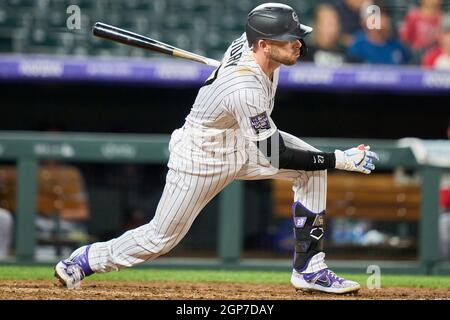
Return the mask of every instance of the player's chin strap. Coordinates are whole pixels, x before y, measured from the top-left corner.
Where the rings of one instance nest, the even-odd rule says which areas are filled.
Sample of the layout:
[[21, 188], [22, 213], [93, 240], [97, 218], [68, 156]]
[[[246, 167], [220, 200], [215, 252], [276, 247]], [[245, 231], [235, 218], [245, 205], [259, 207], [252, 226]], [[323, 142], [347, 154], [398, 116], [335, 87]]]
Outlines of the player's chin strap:
[[297, 201], [293, 205], [292, 207], [294, 223], [295, 245], [295, 251], [293, 267], [297, 272], [304, 272], [307, 270], [312, 258], [322, 251], [323, 246], [324, 224], [324, 219], [325, 211], [318, 213], [314, 213], [310, 211]]
[[300, 52], [300, 58], [302, 58], [306, 56], [308, 52], [308, 47], [303, 39], [299, 39], [299, 42], [300, 40], [302, 47], [301, 45]]

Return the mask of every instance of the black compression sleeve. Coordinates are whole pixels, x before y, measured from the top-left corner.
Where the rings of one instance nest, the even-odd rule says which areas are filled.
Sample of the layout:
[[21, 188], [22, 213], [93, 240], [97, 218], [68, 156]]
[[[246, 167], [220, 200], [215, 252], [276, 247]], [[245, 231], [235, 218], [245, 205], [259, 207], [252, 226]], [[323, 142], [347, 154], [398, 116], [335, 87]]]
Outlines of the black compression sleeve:
[[[259, 149], [274, 166], [280, 169], [288, 169], [310, 171], [333, 169], [335, 168], [335, 153], [316, 152], [291, 148], [286, 146], [282, 137], [277, 130], [272, 136], [267, 139], [257, 143]], [[272, 150], [272, 143], [273, 139], [278, 139], [278, 153], [276, 150]], [[278, 159], [274, 158], [278, 155]]]

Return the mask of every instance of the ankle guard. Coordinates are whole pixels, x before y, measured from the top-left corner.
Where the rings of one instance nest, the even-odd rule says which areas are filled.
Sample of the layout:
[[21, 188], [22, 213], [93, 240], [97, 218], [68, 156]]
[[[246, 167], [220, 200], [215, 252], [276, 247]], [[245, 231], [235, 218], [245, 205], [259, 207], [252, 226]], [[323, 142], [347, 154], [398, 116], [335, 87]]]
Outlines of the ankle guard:
[[295, 246], [294, 263], [293, 268], [299, 272], [303, 271], [307, 266], [312, 257], [318, 253], [322, 252], [323, 245], [324, 221], [325, 210], [317, 214], [310, 211], [304, 207], [301, 203], [297, 201], [292, 205], [294, 224]]

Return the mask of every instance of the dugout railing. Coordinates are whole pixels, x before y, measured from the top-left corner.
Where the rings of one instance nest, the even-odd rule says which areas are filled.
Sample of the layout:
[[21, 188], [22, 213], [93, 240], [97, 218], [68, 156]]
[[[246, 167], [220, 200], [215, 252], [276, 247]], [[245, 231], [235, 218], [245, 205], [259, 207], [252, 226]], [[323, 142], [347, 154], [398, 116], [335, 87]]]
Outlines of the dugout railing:
[[[12, 263], [33, 263], [36, 241], [36, 233], [35, 228], [38, 166], [40, 160], [51, 159], [75, 162], [106, 163], [133, 163], [166, 164], [169, 155], [168, 150], [169, 135], [155, 134], [148, 135], [122, 134], [49, 133], [4, 131], [0, 135], [0, 161], [15, 161], [18, 171], [17, 202], [15, 242], [15, 258]], [[427, 165], [419, 165], [410, 148], [399, 147], [396, 140], [364, 140], [381, 156], [377, 169], [390, 169], [401, 167], [418, 172], [421, 177], [421, 211], [419, 223], [418, 258], [416, 262], [384, 261], [352, 261], [330, 262], [329, 264], [339, 270], [355, 272], [365, 272], [368, 265], [378, 264], [384, 272], [401, 272], [431, 274], [436, 273], [448, 273], [450, 269], [447, 262], [441, 260], [439, 244], [439, 193], [440, 179], [445, 169]], [[211, 260], [197, 259], [181, 261], [161, 258], [150, 264], [159, 267], [195, 267], [260, 268], [273, 270], [290, 268], [290, 262], [281, 261], [242, 259], [241, 255], [243, 247], [243, 182], [235, 181], [219, 195], [219, 206], [217, 259]], [[331, 151], [337, 148], [343, 149], [362, 142], [354, 139], [339, 139], [312, 138], [304, 140], [325, 151]]]

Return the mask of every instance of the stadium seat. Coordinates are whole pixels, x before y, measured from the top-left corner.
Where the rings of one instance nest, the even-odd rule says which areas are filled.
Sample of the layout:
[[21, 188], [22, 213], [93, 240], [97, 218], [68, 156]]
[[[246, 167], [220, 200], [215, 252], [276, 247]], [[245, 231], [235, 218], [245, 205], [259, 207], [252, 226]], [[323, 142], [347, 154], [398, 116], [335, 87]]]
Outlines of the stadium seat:
[[[327, 202], [327, 217], [341, 217], [361, 219], [365, 218], [369, 219], [387, 221], [418, 221], [420, 213], [420, 187], [415, 184], [401, 184], [390, 174], [374, 174], [370, 176], [348, 173], [343, 174], [337, 173], [330, 173], [328, 177]], [[292, 216], [291, 207], [293, 200], [292, 183], [288, 181], [278, 180], [274, 180], [273, 184], [274, 212], [277, 217], [287, 218]]]
[[[38, 233], [38, 242], [56, 246], [59, 252], [61, 245], [77, 246], [82, 242], [87, 240], [89, 236], [77, 228], [72, 229], [73, 233], [67, 230], [63, 233], [60, 227], [72, 223], [77, 223], [85, 221], [90, 218], [90, 213], [87, 196], [84, 185], [83, 179], [78, 169], [72, 166], [64, 165], [40, 165], [38, 173], [38, 192], [36, 202], [37, 210], [40, 217], [47, 217], [51, 220], [36, 220], [37, 228], [44, 221], [52, 221], [54, 228], [50, 230], [50, 234], [46, 233]], [[17, 171], [15, 166], [8, 165], [4, 165], [0, 167], [0, 207], [7, 209], [11, 212], [15, 213], [17, 209], [16, 197], [17, 193]]]
[[[167, 42], [174, 41], [173, 45], [183, 46], [183, 49], [199, 52], [212, 57], [221, 56], [231, 40], [244, 32], [244, 24], [248, 12], [260, 2], [253, 0], [234, 1], [230, 0], [217, 1], [201, 0], [107, 0], [102, 1], [80, 0], [4, 0], [0, 9], [0, 40], [0, 52], [51, 53], [82, 54], [86, 52], [91, 55], [125, 55], [152, 56], [149, 52], [138, 53], [131, 49], [127, 50], [109, 45], [108, 41], [94, 42], [88, 39], [84, 46], [78, 42], [75, 47], [69, 40], [68, 47], [61, 48], [61, 42], [52, 42], [51, 39], [59, 38], [54, 34], [71, 31], [66, 28], [67, 12], [67, 6], [74, 5], [80, 6], [82, 23], [81, 30], [76, 30], [92, 38], [90, 31], [94, 22], [100, 21], [154, 37]], [[295, 0], [287, 0], [283, 2], [292, 6], [301, 15], [303, 23], [313, 24], [314, 9], [318, 4], [329, 1]], [[387, 0], [384, 5], [391, 9], [397, 28], [401, 24], [402, 18], [411, 4], [406, 0]], [[34, 34], [34, 44], [23, 43], [23, 34]], [[13, 34], [20, 30], [18, 38], [5, 39], [4, 34]], [[41, 38], [35, 33], [43, 32], [35, 30], [42, 30], [46, 36]], [[450, 3], [443, 4], [444, 10], [450, 10]], [[203, 34], [208, 37], [198, 37]]]

